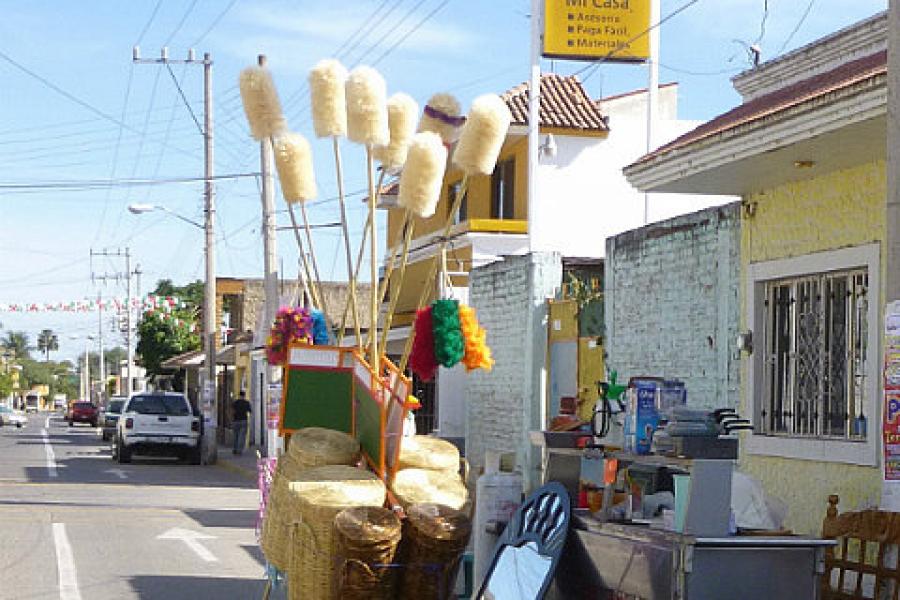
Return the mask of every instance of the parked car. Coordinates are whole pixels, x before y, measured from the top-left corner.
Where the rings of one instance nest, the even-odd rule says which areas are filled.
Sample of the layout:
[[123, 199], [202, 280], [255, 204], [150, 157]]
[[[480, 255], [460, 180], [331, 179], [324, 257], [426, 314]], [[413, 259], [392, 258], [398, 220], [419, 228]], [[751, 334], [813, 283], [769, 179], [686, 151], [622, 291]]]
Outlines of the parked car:
[[27, 424], [27, 417], [22, 413], [4, 405], [0, 405], [0, 426], [14, 425], [15, 427], [20, 428]]
[[102, 425], [102, 440], [107, 441], [111, 440], [116, 430], [116, 426], [123, 407], [127, 399], [126, 397], [111, 397], [106, 407], [101, 413], [100, 422]]
[[96, 406], [89, 402], [77, 402], [72, 405], [71, 412], [68, 418], [68, 425], [73, 427], [76, 422], [88, 423], [93, 427], [97, 427], [99, 414]]
[[35, 394], [27, 394], [25, 401], [25, 412], [28, 413], [33, 412], [37, 413], [39, 410], [39, 396]]
[[200, 419], [194, 415], [190, 404], [184, 394], [171, 392], [150, 392], [133, 395], [124, 405], [116, 427], [116, 436], [113, 448], [113, 457], [121, 463], [130, 463], [133, 454], [174, 455], [193, 464], [199, 464], [201, 459], [200, 434]]

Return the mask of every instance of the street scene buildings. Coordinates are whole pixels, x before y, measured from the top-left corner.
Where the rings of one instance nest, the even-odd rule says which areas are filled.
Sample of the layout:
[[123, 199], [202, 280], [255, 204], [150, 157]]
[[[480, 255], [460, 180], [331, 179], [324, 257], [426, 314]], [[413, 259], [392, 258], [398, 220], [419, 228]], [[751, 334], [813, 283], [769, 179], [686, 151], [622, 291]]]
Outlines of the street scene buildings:
[[[823, 0], [797, 6], [749, 0], [727, 7], [698, 0], [545, 1], [478, 7], [469, 2], [364, 2], [351, 15], [321, 1], [298, 7], [234, 1], [220, 5], [136, 3], [133, 14], [97, 5], [91, 22], [63, 7], [15, 6], [0, 33], [0, 71], [11, 93], [0, 113], [0, 232], [0, 599], [208, 598], [883, 598], [897, 594], [900, 497], [900, 64], [900, 3]], [[98, 72], [81, 74], [66, 54], [94, 58]], [[42, 20], [55, 32], [47, 50], [33, 47]]]

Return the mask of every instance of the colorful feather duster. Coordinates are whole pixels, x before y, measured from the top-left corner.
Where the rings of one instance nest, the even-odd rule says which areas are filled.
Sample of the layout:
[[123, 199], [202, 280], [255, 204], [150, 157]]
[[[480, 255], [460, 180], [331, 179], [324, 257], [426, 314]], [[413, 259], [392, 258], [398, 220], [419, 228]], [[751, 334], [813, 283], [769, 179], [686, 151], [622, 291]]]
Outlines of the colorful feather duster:
[[434, 352], [434, 341], [433, 332], [432, 309], [428, 306], [417, 311], [414, 327], [414, 337], [413, 344], [409, 359], [409, 367], [422, 381], [429, 381], [433, 379], [438, 367]]
[[480, 368], [490, 371], [494, 363], [491, 355], [491, 351], [486, 342], [486, 330], [479, 325], [474, 309], [464, 304], [459, 304], [459, 318], [462, 332], [465, 342], [465, 353], [462, 361], [468, 371]]
[[455, 300], [438, 300], [432, 304], [432, 314], [434, 341], [434, 352], [437, 362], [444, 367], [451, 368], [462, 360], [465, 350], [465, 344], [462, 332], [460, 328], [459, 303]]

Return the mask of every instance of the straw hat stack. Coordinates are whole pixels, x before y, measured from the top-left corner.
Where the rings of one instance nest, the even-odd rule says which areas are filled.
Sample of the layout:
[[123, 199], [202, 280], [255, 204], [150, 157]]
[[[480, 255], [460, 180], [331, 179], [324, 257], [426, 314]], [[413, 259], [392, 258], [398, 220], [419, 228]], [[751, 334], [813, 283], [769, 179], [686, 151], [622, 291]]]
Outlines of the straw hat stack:
[[399, 458], [399, 469], [394, 478], [391, 488], [401, 505], [405, 508], [417, 503], [438, 503], [468, 513], [470, 508], [469, 494], [464, 482], [459, 474], [460, 462], [459, 452], [455, 445], [445, 440], [429, 436], [415, 436], [408, 438], [404, 438]]
[[288, 508], [289, 484], [302, 477], [303, 473], [313, 467], [325, 465], [355, 465], [359, 458], [359, 444], [353, 437], [341, 432], [323, 428], [312, 427], [299, 430], [292, 436], [287, 453], [279, 458], [261, 532], [260, 543], [264, 553], [269, 562], [282, 571], [286, 571], [290, 563], [290, 523], [294, 521], [294, 516]]
[[396, 571], [393, 564], [402, 531], [400, 519], [390, 510], [380, 507], [356, 507], [343, 510], [334, 519], [336, 550], [335, 596], [344, 600], [394, 600]]
[[288, 575], [289, 599], [328, 600], [336, 597], [332, 586], [336, 554], [334, 528], [335, 517], [344, 509], [363, 506], [372, 507], [381, 507], [385, 501], [386, 489], [381, 480], [371, 472], [359, 468], [344, 466], [321, 466], [304, 471], [298, 479], [289, 484], [288, 509], [293, 518], [291, 526], [291, 548]]
[[414, 504], [407, 509], [408, 517], [403, 526], [403, 538], [399, 553], [403, 568], [397, 596], [400, 600], [417, 600], [425, 598], [451, 598], [462, 554], [468, 543], [472, 525], [468, 516], [461, 512], [440, 504]]

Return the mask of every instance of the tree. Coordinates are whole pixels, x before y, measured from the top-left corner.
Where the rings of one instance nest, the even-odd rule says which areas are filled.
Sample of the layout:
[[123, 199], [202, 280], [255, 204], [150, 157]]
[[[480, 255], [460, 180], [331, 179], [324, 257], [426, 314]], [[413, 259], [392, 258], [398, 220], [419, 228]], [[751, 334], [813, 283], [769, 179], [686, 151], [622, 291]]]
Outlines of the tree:
[[51, 329], [43, 329], [38, 336], [37, 343], [37, 349], [45, 354], [45, 361], [49, 363], [49, 355], [51, 351], [58, 351], [58, 337]]
[[8, 350], [12, 350], [15, 357], [19, 359], [30, 358], [30, 350], [32, 349], [27, 333], [22, 331], [7, 331], [2, 343]]
[[150, 375], [159, 374], [161, 370], [161, 363], [167, 359], [182, 353], [200, 348], [200, 337], [196, 332], [199, 308], [203, 301], [204, 286], [202, 282], [198, 281], [182, 286], [176, 286], [167, 278], [158, 282], [153, 294], [160, 296], [175, 296], [184, 304], [167, 311], [157, 310], [146, 311], [137, 325], [138, 339], [136, 350], [144, 367]]

